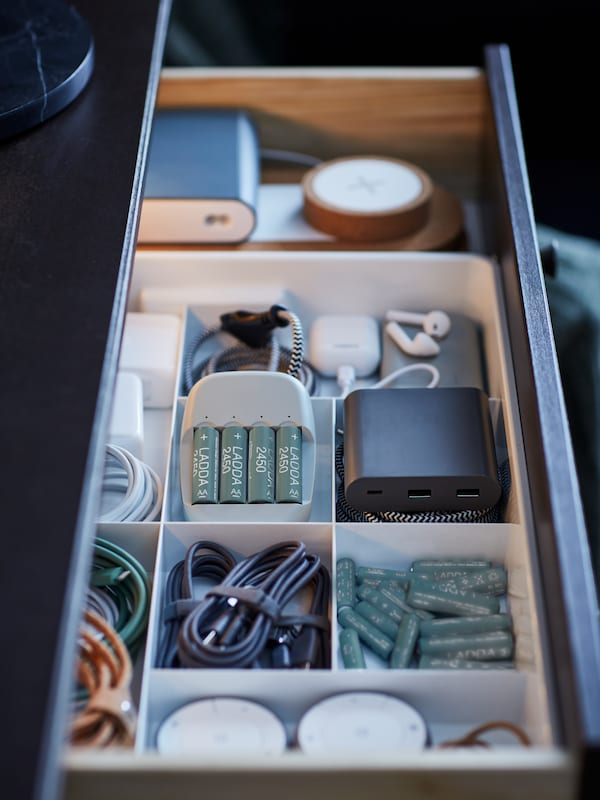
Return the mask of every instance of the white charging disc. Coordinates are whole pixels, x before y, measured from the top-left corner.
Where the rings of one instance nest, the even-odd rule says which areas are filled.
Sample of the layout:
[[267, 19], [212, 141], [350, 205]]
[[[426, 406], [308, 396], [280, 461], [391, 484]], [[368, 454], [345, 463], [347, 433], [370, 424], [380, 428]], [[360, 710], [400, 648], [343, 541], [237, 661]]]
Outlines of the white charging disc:
[[316, 171], [312, 185], [313, 190], [323, 202], [347, 211], [370, 213], [392, 211], [416, 201], [423, 192], [424, 183], [419, 172], [413, 167], [390, 159], [372, 158], [352, 158], [337, 160]]
[[158, 751], [163, 754], [205, 756], [235, 755], [270, 756], [281, 754], [286, 749], [286, 734], [283, 724], [272, 712], [260, 704], [242, 699], [220, 697], [196, 701], [179, 708], [165, 719], [158, 730], [157, 739]]
[[434, 189], [433, 181], [420, 167], [398, 159], [368, 156], [364, 157], [345, 157], [325, 162], [309, 170], [303, 178], [304, 216], [313, 227], [338, 238], [359, 241], [373, 241], [391, 239], [414, 233], [427, 223]]
[[373, 692], [351, 692], [330, 697], [311, 707], [300, 720], [297, 733], [298, 744], [305, 753], [312, 755], [337, 753], [347, 755], [363, 755], [367, 753], [383, 754], [392, 752], [415, 751], [423, 749], [427, 741], [427, 729], [423, 718], [411, 705], [389, 695]]

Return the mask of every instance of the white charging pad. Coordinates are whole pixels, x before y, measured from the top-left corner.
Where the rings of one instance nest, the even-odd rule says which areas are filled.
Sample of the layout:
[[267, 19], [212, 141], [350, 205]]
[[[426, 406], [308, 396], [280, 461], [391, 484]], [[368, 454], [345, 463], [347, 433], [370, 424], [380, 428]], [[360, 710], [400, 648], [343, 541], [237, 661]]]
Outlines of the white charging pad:
[[255, 702], [236, 698], [218, 697], [193, 702], [181, 707], [165, 719], [158, 730], [157, 745], [159, 753], [172, 755], [215, 756], [245, 755], [252, 756], [271, 756], [281, 754], [286, 749], [286, 734], [283, 724], [270, 710]]
[[427, 223], [434, 187], [432, 179], [418, 166], [396, 159], [369, 156], [339, 158], [318, 165], [305, 174], [302, 182], [304, 197], [304, 215], [308, 222], [317, 229], [343, 240], [362, 241], [374, 241], [394, 239], [414, 233]]
[[352, 692], [332, 696], [311, 707], [300, 720], [297, 733], [298, 744], [303, 751], [310, 755], [342, 754], [350, 756], [371, 753], [380, 754], [422, 750], [427, 743], [427, 729], [423, 718], [412, 706], [392, 696], [375, 692]]

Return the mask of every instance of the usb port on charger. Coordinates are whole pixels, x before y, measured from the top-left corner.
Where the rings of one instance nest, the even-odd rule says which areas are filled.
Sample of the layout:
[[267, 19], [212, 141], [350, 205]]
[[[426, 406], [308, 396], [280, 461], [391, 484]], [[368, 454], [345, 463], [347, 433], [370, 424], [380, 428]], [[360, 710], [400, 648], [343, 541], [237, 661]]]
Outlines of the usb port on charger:
[[456, 490], [456, 498], [475, 498], [480, 496], [480, 489], [460, 489]]
[[408, 499], [423, 499], [430, 498], [432, 493], [430, 489], [416, 489], [412, 490], [408, 490]]

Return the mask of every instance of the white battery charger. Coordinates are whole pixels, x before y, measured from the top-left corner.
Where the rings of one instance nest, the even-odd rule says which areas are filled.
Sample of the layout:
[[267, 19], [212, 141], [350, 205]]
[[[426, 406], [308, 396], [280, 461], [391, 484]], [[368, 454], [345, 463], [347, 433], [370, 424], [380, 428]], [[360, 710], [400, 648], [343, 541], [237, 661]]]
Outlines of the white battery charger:
[[[315, 420], [311, 399], [305, 387], [296, 379], [284, 373], [253, 370], [247, 371], [213, 373], [202, 378], [193, 386], [187, 398], [181, 426], [179, 459], [181, 495], [186, 519], [194, 521], [304, 521], [309, 519], [312, 506], [316, 461]], [[232, 504], [224, 503], [192, 503], [192, 472], [194, 460], [194, 429], [206, 422], [219, 430], [233, 421], [247, 428], [259, 421], [274, 428], [289, 422], [301, 429], [302, 441], [302, 499], [300, 503], [281, 502]]]

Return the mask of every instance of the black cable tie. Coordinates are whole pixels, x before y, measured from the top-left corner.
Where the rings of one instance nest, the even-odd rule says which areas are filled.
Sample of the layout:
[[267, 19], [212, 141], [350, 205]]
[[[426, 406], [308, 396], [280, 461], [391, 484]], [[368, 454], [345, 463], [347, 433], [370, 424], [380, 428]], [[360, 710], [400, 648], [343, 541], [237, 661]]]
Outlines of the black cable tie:
[[164, 611], [164, 622], [168, 622], [185, 617], [197, 607], [200, 601], [192, 599], [179, 599], [166, 605]]
[[272, 331], [277, 327], [284, 327], [289, 324], [289, 320], [279, 315], [279, 311], [286, 311], [285, 307], [278, 305], [273, 305], [268, 310], [261, 312], [253, 312], [245, 310], [239, 310], [225, 313], [220, 316], [221, 329], [231, 334], [250, 347], [255, 348], [266, 347], [270, 341]]
[[278, 618], [281, 610], [279, 604], [261, 589], [252, 587], [240, 587], [221, 584], [211, 588], [207, 593], [207, 596], [215, 596], [236, 599], [241, 603], [267, 616], [273, 621]]

